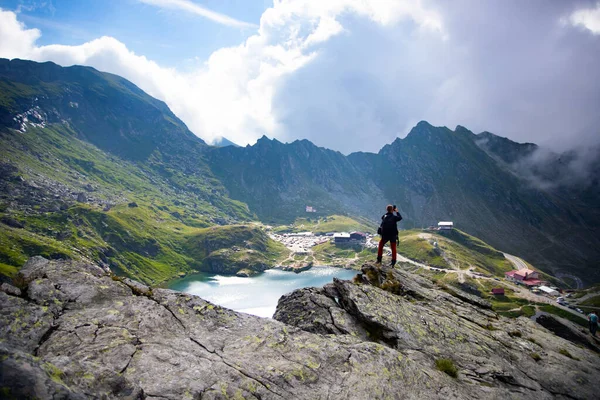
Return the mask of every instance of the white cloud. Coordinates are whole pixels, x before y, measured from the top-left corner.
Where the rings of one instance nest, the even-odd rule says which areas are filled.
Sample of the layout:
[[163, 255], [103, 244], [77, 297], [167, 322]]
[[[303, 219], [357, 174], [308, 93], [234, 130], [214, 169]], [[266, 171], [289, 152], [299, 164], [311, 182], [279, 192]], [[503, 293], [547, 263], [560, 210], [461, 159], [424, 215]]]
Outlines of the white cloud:
[[189, 0], [137, 0], [143, 3], [159, 7], [165, 9], [175, 9], [184, 11], [198, 15], [224, 25], [242, 28], [256, 28], [256, 25], [238, 20], [223, 14], [212, 11]]
[[555, 23], [562, 16], [572, 14], [574, 5], [569, 2], [550, 2], [541, 14], [531, 2], [476, 2], [460, 0], [450, 3], [443, 1], [277, 0], [263, 13], [256, 33], [237, 46], [218, 49], [203, 64], [187, 63], [185, 71], [164, 67], [128, 49], [126, 45], [113, 38], [104, 37], [76, 46], [38, 46], [39, 31], [24, 27], [11, 12], [0, 12], [0, 56], [57, 62], [62, 65], [81, 64], [123, 76], [153, 96], [165, 101], [193, 132], [209, 142], [223, 136], [241, 145], [252, 143], [263, 134], [285, 141], [306, 138], [317, 144], [345, 152], [361, 150], [376, 151], [397, 136], [403, 136], [413, 124], [424, 118], [434, 124], [452, 127], [458, 124], [480, 131], [487, 130], [518, 140], [553, 145], [558, 151], [578, 143], [598, 142], [600, 91], [600, 42], [597, 36], [583, 35], [570, 25], [560, 26]]
[[0, 8], [0, 56], [7, 58], [14, 58], [23, 57], [24, 53], [23, 49], [29, 49], [33, 48], [36, 41], [41, 35], [40, 31], [36, 29], [26, 29], [23, 23], [18, 21], [15, 13], [8, 11], [4, 11]]
[[[425, 29], [441, 30], [441, 23], [434, 14], [426, 12], [418, 2], [366, 2], [358, 0], [333, 0], [325, 2], [308, 0], [277, 1], [262, 15], [259, 31], [237, 47], [223, 48], [213, 53], [200, 69], [187, 73], [162, 67], [143, 56], [137, 55], [116, 39], [104, 37], [76, 46], [53, 45], [37, 46], [35, 42], [40, 35], [39, 31], [25, 28], [10, 11], [0, 14], [0, 56], [26, 58], [39, 61], [53, 61], [61, 65], [82, 64], [120, 75], [130, 80], [150, 94], [165, 101], [174, 112], [198, 135], [210, 142], [222, 136], [241, 144], [251, 143], [264, 134], [273, 137], [281, 137], [286, 134], [274, 110], [274, 96], [287, 77], [304, 67], [319, 55], [319, 46], [344, 31], [337, 17], [349, 13], [366, 17], [382, 25], [389, 25], [402, 18], [410, 18]], [[186, 0], [140, 0], [155, 5], [177, 7], [198, 13], [203, 12], [200, 7]]]
[[570, 22], [575, 26], [579, 26], [583, 27], [587, 29], [595, 35], [600, 35], [600, 2], [598, 2], [595, 8], [590, 8], [580, 9], [572, 13], [569, 18]]

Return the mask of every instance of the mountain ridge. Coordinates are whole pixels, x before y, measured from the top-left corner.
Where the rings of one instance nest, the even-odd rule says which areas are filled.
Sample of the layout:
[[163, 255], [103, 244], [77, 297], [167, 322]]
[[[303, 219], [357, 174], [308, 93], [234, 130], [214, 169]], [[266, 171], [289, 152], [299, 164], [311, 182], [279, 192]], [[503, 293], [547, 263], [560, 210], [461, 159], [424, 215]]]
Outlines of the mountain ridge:
[[[600, 194], [595, 188], [578, 190], [581, 199], [571, 199], [567, 190], [556, 192], [530, 185], [494, 153], [509, 154], [504, 148], [525, 149], [525, 154], [531, 146], [518, 144], [488, 133], [478, 135], [459, 125], [453, 131], [446, 127], [435, 127], [425, 121], [419, 122], [404, 139], [398, 138], [375, 153], [356, 152], [346, 156], [337, 151], [318, 147], [306, 139], [285, 143], [264, 136], [251, 146], [219, 148], [207, 145], [189, 131], [163, 103], [150, 97], [126, 80], [85, 67], [62, 68], [54, 64], [0, 60], [0, 86], [11, 89], [0, 92], [1, 139], [4, 146], [3, 158], [19, 172], [5, 176], [7, 188], [16, 193], [23, 189], [18, 181], [35, 170], [38, 180], [60, 181], [86, 192], [87, 185], [121, 202], [138, 202], [143, 208], [168, 206], [174, 219], [204, 227], [211, 223], [227, 224], [256, 219], [271, 223], [288, 223], [306, 215], [305, 206], [317, 209], [315, 216], [342, 214], [378, 220], [387, 203], [397, 203], [404, 216], [403, 227], [426, 227], [440, 220], [454, 220], [457, 226], [498, 248], [520, 256], [548, 271], [565, 271], [579, 274], [590, 283], [600, 280], [600, 273], [593, 267], [600, 259], [598, 234]], [[481, 148], [481, 138], [497, 142], [495, 149]], [[10, 214], [12, 197], [7, 195], [2, 212]], [[92, 122], [103, 120], [101, 132]], [[519, 156], [511, 155], [506, 160], [523, 159]], [[47, 209], [43, 201], [35, 206]], [[28, 68], [14, 72], [24, 64]], [[58, 199], [55, 207], [63, 207]]]

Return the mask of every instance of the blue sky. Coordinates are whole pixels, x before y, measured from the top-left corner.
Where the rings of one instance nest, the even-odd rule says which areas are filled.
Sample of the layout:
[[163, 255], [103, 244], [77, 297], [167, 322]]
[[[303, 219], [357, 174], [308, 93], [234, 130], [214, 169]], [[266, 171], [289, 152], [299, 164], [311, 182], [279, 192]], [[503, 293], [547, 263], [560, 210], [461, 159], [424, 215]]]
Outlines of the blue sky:
[[[134, 0], [0, 0], [0, 8], [19, 12], [20, 19], [30, 28], [38, 28], [44, 33], [37, 44], [46, 45], [58, 43], [68, 45], [77, 45], [102, 36], [111, 36], [126, 44], [135, 53], [144, 55], [166, 66], [185, 67], [192, 59], [205, 60], [214, 51], [222, 47], [237, 45], [245, 40], [256, 29], [248, 28], [234, 28], [176, 10], [166, 10]], [[263, 0], [207, 0], [200, 4], [212, 10], [258, 26], [261, 14], [272, 2]]]
[[153, 96], [164, 101], [195, 134], [210, 142], [223, 136], [241, 145], [253, 144], [262, 134], [285, 142], [306, 138], [318, 145], [349, 153], [355, 151], [376, 151], [397, 137], [404, 137], [419, 120], [453, 128], [460, 124], [476, 132], [487, 130], [520, 142], [533, 142], [560, 151], [576, 147], [587, 148], [600, 142], [600, 0], [506, 0], [502, 1], [452, 0], [179, 0], [0, 0], [0, 57], [52, 61], [64, 66], [76, 64], [86, 65], [125, 77]]

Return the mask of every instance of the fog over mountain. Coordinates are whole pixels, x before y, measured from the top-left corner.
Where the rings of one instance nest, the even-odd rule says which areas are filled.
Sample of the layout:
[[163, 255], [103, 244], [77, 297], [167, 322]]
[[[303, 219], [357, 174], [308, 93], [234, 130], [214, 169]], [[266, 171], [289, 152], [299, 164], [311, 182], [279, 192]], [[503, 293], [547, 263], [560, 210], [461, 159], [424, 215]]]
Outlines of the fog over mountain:
[[[305, 138], [317, 144], [347, 154], [354, 151], [378, 151], [384, 144], [405, 136], [420, 119], [451, 127], [462, 124], [477, 132], [487, 130], [519, 142], [533, 142], [557, 152], [599, 143], [600, 113], [600, 29], [600, 5], [593, 1], [505, 1], [500, 3], [469, 1], [408, 1], [365, 3], [352, 0], [321, 1], [278, 1], [257, 20], [222, 24], [243, 27], [240, 45], [222, 47], [190, 67], [187, 41], [181, 37], [172, 43], [180, 60], [169, 65], [140, 53], [136, 42], [100, 35], [94, 40], [68, 45], [48, 44], [43, 35], [49, 24], [33, 26], [25, 11], [0, 11], [0, 57], [51, 60], [62, 65], [83, 64], [123, 76], [164, 102], [198, 135], [210, 143], [222, 136], [240, 145], [251, 144], [264, 134], [284, 142]], [[133, 2], [129, 7], [139, 7], [140, 12], [164, 13], [167, 29], [179, 19], [195, 17], [202, 26], [212, 23], [187, 1]]]

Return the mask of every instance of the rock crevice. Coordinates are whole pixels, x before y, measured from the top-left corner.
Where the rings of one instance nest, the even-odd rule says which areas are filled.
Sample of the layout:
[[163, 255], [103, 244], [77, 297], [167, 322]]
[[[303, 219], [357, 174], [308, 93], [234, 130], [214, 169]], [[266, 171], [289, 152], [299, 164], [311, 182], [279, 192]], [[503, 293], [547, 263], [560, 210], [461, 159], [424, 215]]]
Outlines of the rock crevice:
[[[93, 397], [141, 399], [222, 398], [284, 399], [445, 398], [467, 399], [474, 398], [593, 398], [596, 392], [594, 384], [600, 362], [593, 350], [580, 348], [526, 318], [507, 320], [482, 305], [437, 288], [431, 281], [402, 271], [365, 265], [354, 282], [337, 280], [323, 288], [305, 288], [281, 297], [274, 321], [224, 309], [201, 298], [169, 290], [150, 288], [136, 282], [115, 277], [98, 266], [81, 262], [32, 258], [19, 273], [23, 291], [0, 292], [0, 380], [6, 396], [23, 397], [80, 399]], [[455, 379], [436, 367], [439, 359], [446, 359], [458, 370]], [[517, 330], [532, 341], [511, 336]], [[532, 358], [530, 353], [539, 353], [539, 361]]]

